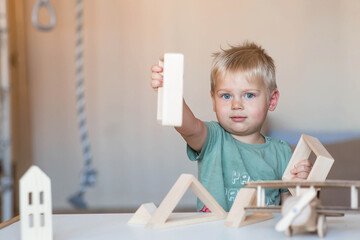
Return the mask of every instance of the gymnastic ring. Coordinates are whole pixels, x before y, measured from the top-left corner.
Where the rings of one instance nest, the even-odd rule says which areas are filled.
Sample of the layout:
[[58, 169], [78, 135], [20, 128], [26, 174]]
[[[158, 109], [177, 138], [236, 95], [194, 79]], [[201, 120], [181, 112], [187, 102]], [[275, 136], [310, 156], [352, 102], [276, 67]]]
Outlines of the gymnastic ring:
[[[31, 17], [34, 27], [42, 31], [49, 31], [53, 29], [55, 27], [56, 21], [55, 13], [51, 3], [47, 0], [38, 0], [35, 4], [35, 5], [32, 12], [32, 17]], [[42, 7], [44, 7], [49, 11], [50, 15], [50, 23], [48, 26], [42, 25], [38, 23], [38, 15], [39, 9]]]

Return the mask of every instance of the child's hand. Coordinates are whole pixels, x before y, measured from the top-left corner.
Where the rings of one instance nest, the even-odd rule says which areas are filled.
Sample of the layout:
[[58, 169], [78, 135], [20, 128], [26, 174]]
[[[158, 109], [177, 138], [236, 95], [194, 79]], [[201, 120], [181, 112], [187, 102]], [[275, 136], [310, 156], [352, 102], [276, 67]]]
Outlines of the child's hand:
[[296, 164], [295, 164], [294, 168], [289, 172], [294, 175], [292, 178], [292, 180], [306, 180], [311, 170], [313, 165], [312, 164], [308, 159], [306, 159], [301, 161]]
[[161, 73], [163, 72], [163, 68], [157, 64], [156, 64], [151, 67], [152, 74], [151, 75], [152, 80], [151, 81], [151, 86], [156, 92], [158, 88], [163, 86], [163, 75]]

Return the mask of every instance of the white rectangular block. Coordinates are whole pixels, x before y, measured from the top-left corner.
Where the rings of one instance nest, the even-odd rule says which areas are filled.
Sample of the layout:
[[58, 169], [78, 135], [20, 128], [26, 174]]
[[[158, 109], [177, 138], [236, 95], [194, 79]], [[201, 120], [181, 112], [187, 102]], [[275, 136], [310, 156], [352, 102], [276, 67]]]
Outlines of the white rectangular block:
[[[173, 53], [168, 53], [164, 55], [163, 72], [163, 87], [158, 89], [158, 107], [157, 118], [160, 123], [165, 126], [182, 126], [183, 108], [183, 80], [184, 62], [184, 58], [183, 54]], [[162, 64], [160, 61], [160, 67]]]

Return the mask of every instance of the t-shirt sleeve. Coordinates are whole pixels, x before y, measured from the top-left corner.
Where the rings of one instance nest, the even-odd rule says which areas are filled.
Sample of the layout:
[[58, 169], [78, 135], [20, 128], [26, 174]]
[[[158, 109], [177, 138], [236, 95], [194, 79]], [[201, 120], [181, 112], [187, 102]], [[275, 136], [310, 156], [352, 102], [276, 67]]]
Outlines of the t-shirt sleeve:
[[218, 133], [218, 123], [214, 122], [204, 122], [205, 125], [207, 129], [207, 136], [204, 144], [200, 152], [200, 153], [194, 150], [187, 144], [187, 154], [189, 158], [191, 161], [195, 161], [202, 160], [206, 152], [209, 151], [210, 148], [213, 144], [215, 138], [216, 140], [216, 136]]
[[[282, 163], [280, 165], [280, 174], [281, 178], [284, 173], [290, 160], [292, 155], [292, 151], [290, 145], [287, 143], [283, 141], [281, 141], [281, 144], [284, 144], [284, 157]], [[284, 192], [289, 190], [288, 189], [280, 189], [280, 192]]]

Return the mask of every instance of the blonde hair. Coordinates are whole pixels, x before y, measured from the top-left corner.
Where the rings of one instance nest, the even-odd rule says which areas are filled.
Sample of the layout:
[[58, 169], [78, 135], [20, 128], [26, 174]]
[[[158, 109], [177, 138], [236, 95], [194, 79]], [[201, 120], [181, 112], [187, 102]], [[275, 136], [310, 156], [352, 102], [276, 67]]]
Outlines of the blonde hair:
[[223, 78], [226, 73], [231, 72], [240, 71], [246, 75], [248, 82], [252, 79], [260, 77], [264, 82], [267, 88], [269, 94], [273, 91], [277, 89], [275, 71], [275, 65], [273, 60], [265, 51], [262, 47], [257, 45], [254, 43], [246, 41], [243, 45], [234, 46], [228, 45], [231, 47], [225, 50], [221, 48], [221, 51], [213, 54], [214, 58], [211, 73], [211, 92], [214, 93], [215, 89], [215, 83], [218, 78]]

